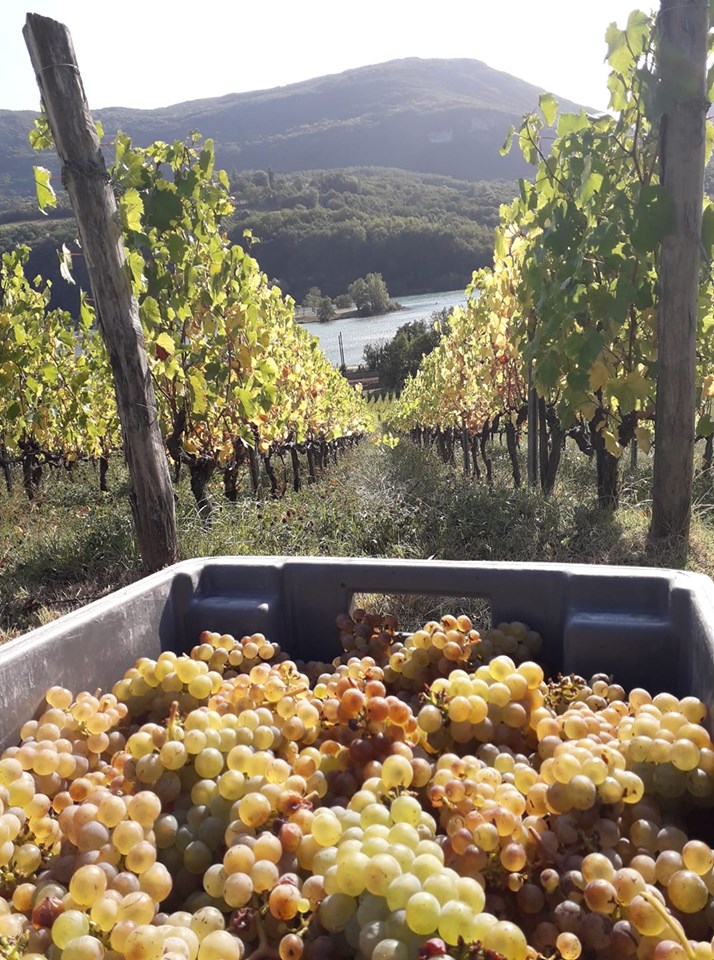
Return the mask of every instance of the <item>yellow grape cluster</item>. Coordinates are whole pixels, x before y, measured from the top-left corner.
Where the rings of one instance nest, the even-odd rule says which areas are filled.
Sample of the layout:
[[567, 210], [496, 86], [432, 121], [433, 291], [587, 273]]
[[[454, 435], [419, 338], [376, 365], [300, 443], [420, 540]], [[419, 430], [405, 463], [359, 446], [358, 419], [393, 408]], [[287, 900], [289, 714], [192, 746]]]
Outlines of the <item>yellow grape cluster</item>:
[[607, 676], [547, 678], [535, 658], [541, 638], [520, 621], [478, 630], [468, 617], [443, 617], [406, 636], [393, 618], [357, 611], [337, 621], [345, 652], [331, 663], [296, 663], [261, 633], [240, 637], [205, 631], [188, 655], [165, 651], [155, 660], [143, 657], [106, 693], [78, 693], [52, 686], [37, 717], [23, 724], [20, 743], [0, 756], [0, 956], [5, 960], [322, 960], [519, 960], [635, 957], [639, 960], [714, 960], [714, 854], [704, 832], [714, 802], [713, 745], [705, 727], [706, 707], [696, 698], [624, 689]]
[[342, 615], [338, 621], [340, 640], [347, 658], [354, 653], [371, 655], [384, 670], [387, 681], [394, 689], [420, 692], [436, 678], [447, 674], [453, 668], [483, 665], [499, 654], [511, 655], [518, 663], [538, 655], [542, 641], [539, 634], [518, 621], [500, 623], [495, 627], [477, 630], [468, 616], [445, 615], [440, 621], [430, 620], [413, 633], [399, 633], [397, 618], [391, 615], [381, 617], [356, 608], [351, 615]]

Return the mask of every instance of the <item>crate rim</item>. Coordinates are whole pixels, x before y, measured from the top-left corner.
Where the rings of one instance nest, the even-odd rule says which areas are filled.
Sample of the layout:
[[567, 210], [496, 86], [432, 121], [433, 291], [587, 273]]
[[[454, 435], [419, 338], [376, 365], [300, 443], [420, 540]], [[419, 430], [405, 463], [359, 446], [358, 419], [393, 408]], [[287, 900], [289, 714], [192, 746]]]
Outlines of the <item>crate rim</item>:
[[[45, 638], [59, 630], [70, 629], [95, 618], [96, 614], [113, 609], [131, 598], [137, 598], [161, 584], [174, 579], [178, 573], [195, 574], [208, 567], [217, 566], [282, 568], [290, 565], [368, 567], [375, 569], [395, 567], [425, 569], [433, 568], [481, 571], [518, 571], [525, 573], [540, 571], [564, 574], [570, 578], [623, 576], [632, 579], [670, 582], [671, 587], [697, 586], [714, 606], [714, 582], [707, 574], [672, 568], [577, 563], [453, 560], [323, 556], [227, 555], [185, 559], [141, 578], [47, 623], [8, 640], [0, 646], [0, 664], [21, 645], [41, 644]], [[414, 591], [417, 595], [425, 591]]]

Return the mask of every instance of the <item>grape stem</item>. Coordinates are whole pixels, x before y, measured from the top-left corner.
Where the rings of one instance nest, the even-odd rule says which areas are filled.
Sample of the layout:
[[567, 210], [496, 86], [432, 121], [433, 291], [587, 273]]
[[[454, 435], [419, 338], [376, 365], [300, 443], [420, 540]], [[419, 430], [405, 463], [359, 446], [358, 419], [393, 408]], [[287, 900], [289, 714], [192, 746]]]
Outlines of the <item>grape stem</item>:
[[529, 826], [528, 831], [534, 841], [541, 852], [544, 862], [552, 864], [560, 870], [563, 866], [564, 858], [558, 854], [550, 851], [543, 842], [539, 833], [534, 828]]
[[695, 954], [693, 949], [687, 938], [683, 928], [677, 919], [669, 913], [659, 900], [647, 890], [643, 890], [640, 894], [655, 910], [666, 923], [674, 934], [676, 939], [682, 947], [689, 960], [695, 960]]
[[180, 722], [179, 705], [178, 701], [174, 700], [171, 705], [167, 722], [167, 740], [174, 740], [178, 739], [178, 732], [180, 729]]
[[279, 960], [279, 954], [275, 947], [270, 945], [261, 918], [257, 912], [255, 915], [255, 921], [258, 937], [258, 945], [244, 960]]
[[0, 937], [0, 956], [9, 960], [19, 960], [24, 955], [29, 938], [29, 933], [26, 931], [17, 938], [11, 937]]

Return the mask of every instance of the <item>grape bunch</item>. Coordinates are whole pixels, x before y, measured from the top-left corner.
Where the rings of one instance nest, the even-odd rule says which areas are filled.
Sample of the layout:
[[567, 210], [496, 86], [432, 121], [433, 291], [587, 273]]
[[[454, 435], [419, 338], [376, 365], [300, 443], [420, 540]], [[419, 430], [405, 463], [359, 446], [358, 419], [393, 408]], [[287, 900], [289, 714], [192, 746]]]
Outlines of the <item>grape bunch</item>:
[[239, 638], [206, 630], [189, 653], [139, 659], [107, 693], [50, 688], [37, 717], [23, 724], [20, 743], [0, 755], [0, 960], [504, 960], [714, 960], [714, 852], [709, 844], [714, 793], [714, 747], [704, 724], [707, 708], [696, 698], [624, 689], [607, 676], [547, 678], [537, 659], [541, 638], [520, 621], [478, 630], [467, 616], [431, 621], [411, 635], [400, 633], [396, 619], [358, 611], [337, 621], [344, 652], [331, 663], [298, 663], [260, 633]]
[[351, 616], [345, 614], [338, 618], [339, 637], [345, 653], [342, 659], [358, 654], [371, 656], [377, 664], [385, 669], [385, 676], [391, 689], [421, 692], [423, 687], [456, 667], [476, 667], [487, 663], [495, 656], [502, 654], [511, 655], [517, 663], [533, 658], [541, 648], [542, 637], [519, 621], [501, 623], [496, 627], [478, 631], [468, 616], [445, 615], [440, 621], [429, 621], [413, 633], [399, 633], [396, 617], [370, 614], [358, 607]]

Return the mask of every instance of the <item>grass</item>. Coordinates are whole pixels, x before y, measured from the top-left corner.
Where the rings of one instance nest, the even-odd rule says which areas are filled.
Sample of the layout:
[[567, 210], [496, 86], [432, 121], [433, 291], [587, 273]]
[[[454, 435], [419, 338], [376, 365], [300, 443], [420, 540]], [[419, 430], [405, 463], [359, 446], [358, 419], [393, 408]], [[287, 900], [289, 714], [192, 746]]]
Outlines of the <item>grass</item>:
[[[257, 498], [244, 493], [235, 504], [223, 501], [218, 486], [213, 490], [215, 507], [210, 528], [197, 515], [186, 477], [178, 484], [178, 515], [182, 557], [241, 554], [349, 556], [602, 563], [653, 566], [682, 566], [712, 575], [714, 571], [714, 489], [710, 478], [699, 475], [695, 483], [695, 504], [690, 551], [684, 558], [672, 547], [652, 548], [647, 541], [652, 460], [641, 458], [638, 470], [625, 469], [621, 509], [615, 514], [596, 510], [593, 465], [575, 449], [566, 450], [556, 491], [549, 499], [529, 489], [513, 490], [504, 446], [493, 445], [495, 487], [463, 477], [458, 469], [442, 464], [434, 453], [404, 441], [392, 450], [366, 442], [329, 469], [319, 484], [276, 501], [263, 494]], [[61, 470], [45, 477], [38, 499], [29, 505], [18, 481], [11, 496], [3, 493], [0, 526], [0, 640], [15, 636], [142, 576], [143, 570], [134, 546], [126, 472], [116, 463], [110, 471], [111, 493], [100, 494], [94, 468], [80, 465], [72, 479]], [[456, 607], [469, 613], [468, 602], [441, 598], [372, 598], [359, 601], [391, 609], [408, 625]]]

